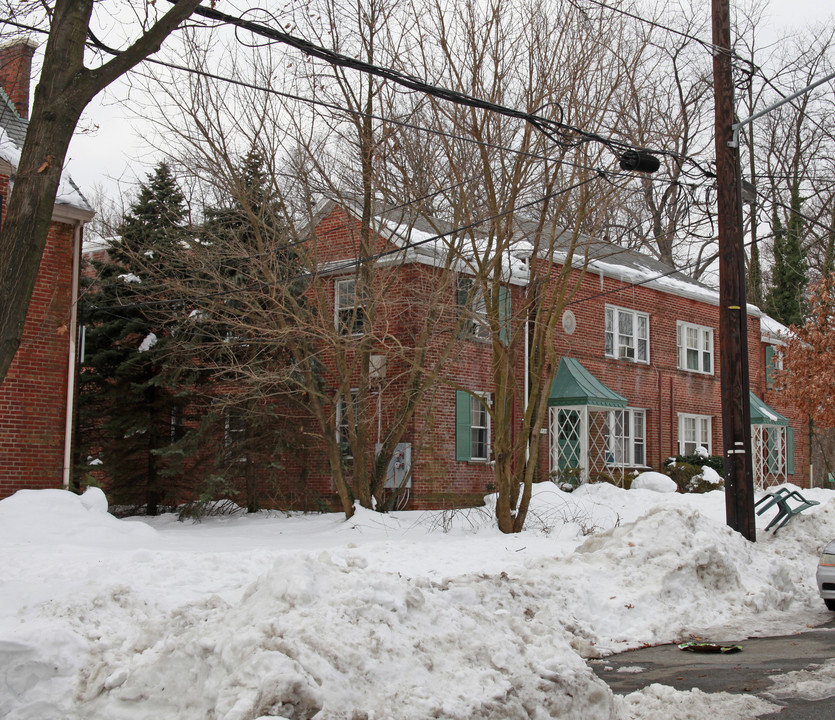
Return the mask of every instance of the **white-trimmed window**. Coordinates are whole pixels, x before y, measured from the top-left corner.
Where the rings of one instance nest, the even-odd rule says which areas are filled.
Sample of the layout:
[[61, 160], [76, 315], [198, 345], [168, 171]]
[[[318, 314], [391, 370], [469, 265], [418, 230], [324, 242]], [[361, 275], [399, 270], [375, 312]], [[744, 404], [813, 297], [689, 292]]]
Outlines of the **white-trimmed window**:
[[491, 333], [487, 313], [487, 306], [482, 288], [474, 283], [472, 278], [459, 276], [458, 281], [458, 303], [459, 313], [463, 313], [465, 318], [463, 329], [465, 335], [481, 339], [490, 339]]
[[357, 335], [364, 333], [365, 317], [365, 310], [357, 295], [357, 278], [336, 279], [335, 286], [335, 324], [340, 333], [344, 335]]
[[471, 459], [476, 460], [488, 460], [490, 451], [490, 414], [480, 398], [475, 397], [471, 397]]
[[712, 417], [707, 415], [679, 413], [678, 418], [679, 455], [693, 455], [700, 446], [706, 449], [708, 454], [712, 454]]
[[680, 321], [677, 324], [677, 367], [683, 370], [706, 374], [713, 374], [714, 370], [713, 351], [714, 346], [713, 337], [713, 328]]
[[607, 305], [605, 309], [605, 329], [604, 336], [605, 356], [629, 360], [642, 363], [649, 363], [649, 315], [645, 313]]
[[783, 370], [783, 354], [780, 346], [772, 345], [765, 345], [765, 364], [766, 386], [769, 390], [775, 388], [775, 371]]
[[489, 407], [491, 400], [490, 394], [474, 395], [464, 391], [456, 391], [456, 459], [467, 461], [488, 461], [490, 457], [490, 433], [491, 429]]
[[350, 443], [350, 423], [352, 418], [355, 431], [359, 416], [358, 389], [352, 389], [350, 393], [351, 412], [349, 412], [349, 407], [348, 402], [345, 398], [341, 398], [337, 405], [336, 412], [336, 424], [337, 442], [341, 449], [344, 456], [349, 459], [353, 457], [353, 453]]
[[645, 410], [627, 408], [622, 410], [613, 410], [609, 412], [608, 423], [608, 449], [607, 462], [614, 465], [646, 466], [646, 417]]

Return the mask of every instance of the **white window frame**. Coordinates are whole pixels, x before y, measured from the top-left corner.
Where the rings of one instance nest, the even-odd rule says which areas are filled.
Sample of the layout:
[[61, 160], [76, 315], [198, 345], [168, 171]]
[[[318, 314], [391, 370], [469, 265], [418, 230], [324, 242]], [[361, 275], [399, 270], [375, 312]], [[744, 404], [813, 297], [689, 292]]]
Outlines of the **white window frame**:
[[[609, 410], [607, 433], [607, 464], [616, 466], [647, 467], [646, 460], [647, 445], [646, 440], [646, 410], [641, 408], [625, 408], [621, 410]], [[641, 458], [637, 459], [636, 449], [640, 447]], [[636, 432], [638, 424], [640, 424], [640, 433]], [[636, 422], [640, 418], [640, 423]]]
[[[491, 403], [491, 396], [488, 392], [480, 395], [471, 396], [470, 419], [470, 460], [475, 461], [489, 462], [491, 451], [491, 416], [488, 408]], [[478, 444], [484, 446], [484, 455], [478, 454], [474, 451]], [[483, 440], [477, 439], [476, 433], [483, 434]], [[478, 425], [476, 420], [481, 421]]]
[[[336, 438], [337, 442], [342, 449], [345, 459], [353, 459], [353, 454], [350, 442], [349, 425], [348, 427], [349, 415], [347, 411], [347, 403], [345, 397], [341, 397], [336, 408]], [[350, 391], [350, 396], [353, 406], [355, 425], [355, 430], [359, 420], [359, 406], [358, 399], [360, 390], [352, 388]]]
[[[350, 335], [355, 336], [364, 334], [364, 328], [366, 319], [364, 307], [357, 299], [357, 277], [336, 279], [334, 286], [334, 323], [340, 335]], [[352, 287], [347, 292], [343, 292], [343, 288]], [[343, 320], [349, 319], [350, 323]], [[350, 304], [346, 301], [351, 300]]]
[[[678, 321], [676, 330], [677, 360], [678, 369], [688, 372], [710, 375], [714, 375], [715, 368], [714, 355], [714, 329], [710, 327], [682, 321]], [[697, 367], [695, 368], [689, 366], [694, 353]], [[704, 370], [706, 359], [709, 365], [709, 370]], [[691, 343], [695, 334], [695, 346]]]
[[[678, 413], [678, 449], [680, 455], [693, 455], [699, 446], [704, 446], [709, 454], [712, 454], [712, 416], [688, 413]], [[693, 445], [692, 451], [688, 452], [687, 445]], [[693, 438], [688, 437], [692, 428]]]
[[[643, 364], [650, 364], [650, 347], [649, 332], [650, 314], [606, 304], [604, 313], [604, 356], [627, 360]], [[630, 328], [626, 328], [626, 322], [630, 324]]]

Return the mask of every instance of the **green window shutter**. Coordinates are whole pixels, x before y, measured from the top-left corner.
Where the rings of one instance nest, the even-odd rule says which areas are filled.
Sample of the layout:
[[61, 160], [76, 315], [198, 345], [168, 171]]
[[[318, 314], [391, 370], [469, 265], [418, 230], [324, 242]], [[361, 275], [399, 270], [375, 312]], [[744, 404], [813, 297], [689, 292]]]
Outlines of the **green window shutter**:
[[499, 306], [500, 328], [500, 340], [504, 345], [508, 345], [510, 340], [511, 330], [510, 320], [512, 308], [511, 303], [511, 294], [509, 288], [500, 285], [499, 290]]
[[775, 348], [773, 345], [766, 345], [765, 350], [765, 366], [766, 384], [767, 388], [772, 389], [774, 382], [774, 378], [773, 376]]
[[787, 441], [786, 454], [787, 474], [792, 475], [795, 473], [795, 444], [794, 429], [790, 427], [786, 428]]
[[464, 391], [456, 390], [456, 460], [463, 461], [467, 461], [471, 460], [471, 395]]

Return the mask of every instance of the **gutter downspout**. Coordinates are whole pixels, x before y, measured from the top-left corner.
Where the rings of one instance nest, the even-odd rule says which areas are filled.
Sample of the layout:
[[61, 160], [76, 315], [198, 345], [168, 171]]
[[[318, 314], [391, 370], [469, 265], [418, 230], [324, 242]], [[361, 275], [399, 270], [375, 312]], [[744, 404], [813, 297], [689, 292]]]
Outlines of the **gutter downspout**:
[[[530, 319], [528, 314], [526, 314], [524, 329], [524, 373], [523, 412], [523, 418], [526, 416], [528, 404], [529, 392], [529, 328]], [[530, 444], [531, 440], [529, 432], [528, 440], [526, 446], [526, 463], [530, 458]]]
[[77, 359], [78, 311], [83, 222], [76, 220], [73, 226], [73, 254], [71, 311], [69, 335], [68, 372], [67, 382], [64, 449], [62, 488], [69, 491], [72, 463], [72, 443]]

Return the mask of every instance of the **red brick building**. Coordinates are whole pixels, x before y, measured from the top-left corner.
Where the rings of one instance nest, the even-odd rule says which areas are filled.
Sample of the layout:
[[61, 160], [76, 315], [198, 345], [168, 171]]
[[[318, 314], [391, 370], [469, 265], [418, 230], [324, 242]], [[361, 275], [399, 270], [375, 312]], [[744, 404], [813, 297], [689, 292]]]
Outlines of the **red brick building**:
[[[26, 321], [21, 345], [0, 390], [0, 499], [24, 488], [59, 488], [68, 486], [71, 462], [72, 405], [77, 327], [77, 297], [83, 227], [94, 214], [70, 179], [65, 178], [59, 191], [47, 242]], [[0, 207], [6, 207], [10, 187], [26, 132], [32, 57], [36, 47], [26, 40], [0, 48]]]
[[[555, 341], [561, 364], [553, 379], [548, 420], [540, 440], [540, 480], [571, 471], [585, 480], [620, 479], [630, 471], [661, 468], [666, 458], [697, 452], [723, 456], [720, 386], [719, 293], [648, 257], [606, 243], [589, 242], [587, 267], [571, 270], [580, 287], [565, 310]], [[491, 346], [477, 331], [460, 335], [438, 378], [437, 387], [422, 402], [403, 439], [410, 494], [409, 508], [474, 501], [489, 491], [493, 478], [490, 415], [477, 396], [490, 397], [493, 391]], [[780, 335], [757, 308], [748, 306], [748, 338], [755, 482], [761, 487], [789, 481], [804, 487], [810, 483], [808, 438], [805, 423], [769, 381], [769, 368], [779, 361]], [[387, 263], [400, 280], [392, 284], [385, 303], [400, 303], [426, 285], [446, 288], [445, 306], [437, 326], [436, 352], [449, 351], [442, 338], [451, 330], [468, 270], [445, 266], [431, 237], [443, 223], [405, 223], [380, 212], [374, 219], [374, 251], [386, 253], [376, 264]], [[334, 324], [345, 311], [356, 313], [355, 283], [359, 212], [331, 202], [323, 205], [314, 223], [312, 250], [333, 306]], [[513, 333], [525, 334], [525, 319], [520, 311], [527, 288], [524, 237], [510, 264], [518, 264], [503, 287]], [[324, 495], [334, 492], [324, 462], [316, 462], [316, 448], [308, 449], [309, 479]], [[398, 391], [394, 388], [384, 391], [379, 418], [374, 407], [363, 414], [370, 427], [385, 427], [391, 419], [386, 399]], [[516, 379], [526, 378], [524, 341], [514, 342]], [[388, 320], [390, 332], [409, 342], [409, 324]], [[523, 413], [523, 394], [517, 390], [513, 412]], [[337, 428], [345, 408], [335, 408]], [[450, 274], [459, 281], [444, 280]]]

